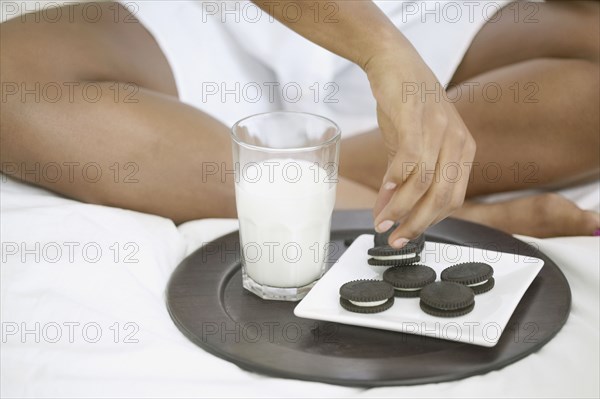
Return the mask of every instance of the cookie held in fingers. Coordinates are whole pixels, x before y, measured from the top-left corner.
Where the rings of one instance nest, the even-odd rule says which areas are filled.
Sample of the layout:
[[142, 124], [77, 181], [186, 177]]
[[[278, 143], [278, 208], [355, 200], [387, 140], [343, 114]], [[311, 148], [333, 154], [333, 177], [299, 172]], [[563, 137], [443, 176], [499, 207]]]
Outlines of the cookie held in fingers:
[[436, 274], [434, 270], [427, 266], [414, 264], [407, 266], [398, 266], [387, 269], [383, 274], [383, 280], [391, 284], [394, 288], [396, 297], [403, 297], [408, 298], [419, 297], [420, 290], [427, 285], [434, 282], [436, 278]]
[[493, 288], [496, 282], [493, 277], [494, 269], [488, 264], [480, 262], [467, 262], [465, 263], [460, 263], [443, 270], [441, 274], [441, 280], [446, 281], [453, 282], [465, 285], [471, 288], [475, 294], [481, 294], [487, 292]]
[[377, 313], [388, 309], [394, 304], [394, 288], [388, 283], [384, 281], [374, 280], [355, 280], [346, 283], [340, 287], [339, 293], [340, 295], [340, 305], [345, 309], [352, 312], [361, 313]]
[[[383, 233], [374, 233], [374, 247], [382, 247], [389, 246], [388, 240], [391, 234], [399, 225], [399, 223], [395, 223], [390, 229]], [[416, 252], [417, 254], [421, 252], [425, 243], [425, 237], [423, 233], [417, 237], [409, 241], [406, 245], [414, 245], [417, 250]]]
[[474, 293], [472, 289], [464, 285], [457, 283], [443, 281], [431, 283], [420, 290], [420, 306], [423, 311], [431, 315], [438, 317], [456, 317], [464, 315], [472, 311], [475, 304], [474, 297]]

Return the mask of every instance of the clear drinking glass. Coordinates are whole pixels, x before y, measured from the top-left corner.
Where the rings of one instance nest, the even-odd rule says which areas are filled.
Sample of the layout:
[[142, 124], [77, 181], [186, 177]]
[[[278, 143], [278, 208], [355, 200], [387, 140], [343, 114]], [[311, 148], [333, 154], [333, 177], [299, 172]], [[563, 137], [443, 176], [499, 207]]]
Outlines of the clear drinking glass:
[[289, 112], [272, 112], [251, 116], [241, 120], [232, 127], [233, 153], [235, 172], [235, 191], [241, 243], [243, 287], [264, 299], [296, 301], [302, 299], [324, 273], [330, 234], [331, 215], [334, 207], [338, 169], [340, 130], [336, 124], [327, 118], [307, 113]]

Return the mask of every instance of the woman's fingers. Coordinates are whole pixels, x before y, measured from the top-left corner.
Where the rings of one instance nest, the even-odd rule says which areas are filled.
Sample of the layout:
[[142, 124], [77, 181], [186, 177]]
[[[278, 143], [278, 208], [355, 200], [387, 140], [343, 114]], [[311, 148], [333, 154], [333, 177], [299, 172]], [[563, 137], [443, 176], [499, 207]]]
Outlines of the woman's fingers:
[[451, 194], [451, 188], [440, 185], [434, 185], [431, 189], [416, 205], [411, 211], [407, 218], [402, 221], [400, 226], [393, 231], [390, 235], [388, 243], [395, 248], [401, 248], [411, 239], [416, 237], [420, 234], [436, 220], [443, 211], [443, 206], [447, 201]]
[[428, 190], [436, 177], [436, 166], [446, 127], [447, 121], [445, 116], [434, 115], [424, 112], [422, 130], [416, 137], [401, 136], [399, 140], [403, 144], [398, 146], [397, 153], [388, 168], [375, 210], [375, 230], [381, 232], [386, 231], [393, 223], [405, 217]]
[[435, 145], [431, 144], [428, 150], [423, 156], [421, 161], [407, 164], [401, 154], [397, 154], [394, 160], [390, 166], [390, 173], [393, 169], [398, 174], [402, 173], [408, 176], [399, 187], [394, 191], [386, 205], [375, 218], [375, 226], [377, 231], [381, 232], [386, 231], [394, 222], [402, 219], [414, 208], [417, 203], [427, 192], [436, 178], [436, 167], [440, 144]]
[[373, 212], [375, 221], [375, 230], [381, 233], [387, 231], [393, 224], [393, 220], [390, 225], [390, 220], [386, 219], [387, 220], [378, 219], [377, 217], [390, 201], [394, 195], [396, 191], [396, 186], [386, 187], [384, 183], [380, 189], [375, 203]]
[[[390, 235], [389, 244], [395, 247], [402, 247], [406, 242], [422, 233], [426, 228], [444, 218], [462, 205], [469, 179], [470, 166], [475, 154], [475, 143], [462, 121], [454, 119], [443, 134], [443, 143], [433, 148], [429, 143], [418, 176], [412, 175], [394, 194], [375, 221], [377, 227], [387, 227], [392, 221], [401, 221], [400, 226]], [[427, 126], [423, 131], [428, 137], [437, 136], [434, 132], [434, 127]], [[439, 157], [439, 159], [433, 157], [432, 153]]]
[[417, 165], [422, 158], [423, 146], [422, 122], [423, 118], [422, 112], [423, 108], [421, 103], [410, 107], [400, 107], [394, 116], [388, 117], [384, 110], [378, 107], [378, 122], [391, 156], [386, 174], [383, 179], [373, 211], [373, 215], [376, 220], [378, 216], [388, 204], [394, 194], [411, 176], [411, 170], [406, 168], [407, 165]]
[[[416, 204], [410, 211], [405, 218], [390, 236], [389, 241], [390, 245], [397, 247], [402, 247], [408, 240], [413, 238], [424, 232], [426, 228], [449, 215], [458, 206], [457, 201], [462, 205], [461, 194], [464, 199], [464, 193], [462, 185], [462, 180], [457, 181], [451, 180], [441, 175], [437, 175], [436, 180], [424, 196]], [[457, 163], [452, 161], [443, 154], [439, 155], [443, 157], [439, 160], [438, 171], [441, 171], [448, 162]], [[448, 153], [447, 149], [443, 149], [444, 153]]]

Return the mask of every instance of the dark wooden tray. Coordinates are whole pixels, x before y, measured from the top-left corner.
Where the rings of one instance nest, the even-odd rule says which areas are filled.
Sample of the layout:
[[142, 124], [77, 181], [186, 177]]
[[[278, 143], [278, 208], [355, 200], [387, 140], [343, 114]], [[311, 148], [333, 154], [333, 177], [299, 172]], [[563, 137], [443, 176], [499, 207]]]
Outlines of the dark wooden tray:
[[[355, 386], [410, 385], [455, 380], [502, 368], [536, 351], [553, 338], [568, 319], [571, 301], [571, 293], [567, 280], [554, 262], [535, 248], [511, 236], [487, 227], [453, 219], [447, 219], [427, 231], [427, 240], [473, 246], [541, 258], [546, 263], [518, 305], [497, 345], [489, 348], [414, 335], [297, 318], [292, 312], [297, 303], [265, 301], [244, 290], [241, 283], [239, 236], [237, 232], [225, 236], [199, 249], [184, 260], [173, 273], [167, 287], [166, 297], [168, 310], [177, 327], [194, 343], [211, 353], [234, 363], [244, 369], [273, 376]], [[360, 234], [373, 233], [370, 211], [345, 211], [334, 213], [331, 238], [341, 248]], [[336, 260], [341, 254], [342, 250], [333, 255]]]

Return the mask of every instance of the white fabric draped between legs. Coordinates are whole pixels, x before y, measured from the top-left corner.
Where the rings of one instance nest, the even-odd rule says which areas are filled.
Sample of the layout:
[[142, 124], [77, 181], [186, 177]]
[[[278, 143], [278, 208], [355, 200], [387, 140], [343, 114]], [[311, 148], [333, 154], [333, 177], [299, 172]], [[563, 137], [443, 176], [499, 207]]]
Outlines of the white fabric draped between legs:
[[[276, 110], [285, 110], [311, 112], [328, 117], [338, 122], [345, 137], [376, 127], [375, 106], [366, 77], [360, 68], [348, 61], [308, 41], [272, 18], [249, 1], [140, 1], [136, 2], [124, 1], [155, 38], [165, 54], [174, 73], [181, 100], [210, 114], [229, 126], [241, 118], [252, 114]], [[466, 1], [391, 1], [376, 2], [413, 45], [443, 86], [448, 84], [473, 39], [482, 26], [510, 1], [506, 0], [480, 2]], [[335, 24], [335, 7], [315, 8], [313, 17]], [[284, 14], [291, 22], [297, 18], [297, 11], [290, 7]]]

